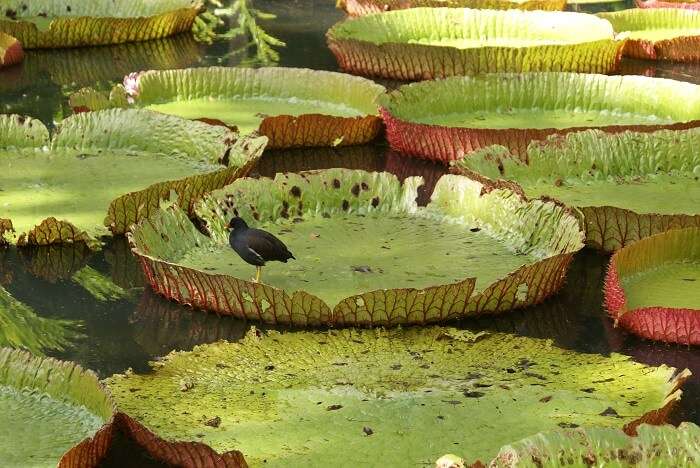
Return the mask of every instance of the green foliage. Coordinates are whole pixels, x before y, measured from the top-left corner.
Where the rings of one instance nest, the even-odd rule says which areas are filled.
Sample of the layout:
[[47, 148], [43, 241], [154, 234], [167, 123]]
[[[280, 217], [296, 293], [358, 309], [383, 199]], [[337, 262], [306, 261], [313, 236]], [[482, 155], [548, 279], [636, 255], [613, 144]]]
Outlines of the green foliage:
[[[273, 48], [285, 46], [285, 43], [270, 35], [258, 24], [258, 20], [269, 20], [277, 18], [274, 14], [264, 12], [253, 7], [251, 0], [234, 0], [227, 4], [219, 0], [208, 0], [209, 6], [213, 7], [213, 11], [206, 11], [197, 18], [193, 27], [193, 32], [198, 40], [207, 43], [229, 40], [245, 35], [249, 40], [244, 46], [228, 53], [219, 58], [219, 62], [223, 62], [233, 57], [243, 56], [242, 65], [275, 65], [279, 60], [279, 53]], [[251, 47], [255, 47], [255, 55], [251, 57], [248, 53]], [[226, 29], [230, 23], [234, 24]]]

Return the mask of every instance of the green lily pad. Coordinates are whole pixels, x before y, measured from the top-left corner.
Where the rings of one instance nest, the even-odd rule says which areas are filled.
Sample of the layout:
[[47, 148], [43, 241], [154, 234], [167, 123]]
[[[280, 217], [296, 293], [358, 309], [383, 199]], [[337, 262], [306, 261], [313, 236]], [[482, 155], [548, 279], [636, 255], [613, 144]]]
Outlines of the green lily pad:
[[[203, 236], [176, 206], [161, 210], [151, 221], [140, 224], [130, 238], [154, 290], [173, 299], [220, 313], [275, 323], [313, 324], [387, 324], [432, 322], [488, 312], [500, 312], [542, 301], [559, 288], [573, 253], [582, 248], [582, 234], [575, 218], [556, 204], [540, 200], [528, 200], [507, 189], [489, 186], [458, 176], [445, 176], [439, 181], [428, 206], [420, 209], [415, 202], [421, 178], [407, 178], [403, 185], [392, 174], [336, 169], [300, 174], [279, 175], [274, 179], [242, 179], [212, 194], [195, 209], [212, 237]], [[272, 264], [264, 270], [264, 285], [248, 281], [254, 270], [230, 249], [225, 224], [236, 214], [280, 237], [298, 258], [286, 264]]]
[[337, 5], [351, 15], [359, 16], [409, 8], [426, 7], [474, 8], [479, 9], [508, 10], [508, 9], [531, 10], [559, 11], [564, 10], [567, 0], [408, 0], [339, 0]]
[[607, 251], [613, 251], [638, 239], [674, 228], [700, 225], [700, 157], [696, 150], [700, 142], [700, 129], [692, 129], [684, 131], [661, 130], [651, 133], [628, 132], [616, 134], [607, 134], [594, 129], [530, 144], [525, 156], [514, 156], [502, 147], [487, 148], [456, 162], [456, 167], [468, 174], [477, 174], [492, 179], [506, 179], [516, 182], [528, 196], [550, 196], [576, 208], [585, 228], [587, 245]]
[[610, 261], [605, 284], [605, 306], [616, 323], [645, 338], [650, 339], [694, 345], [700, 344], [700, 270], [700, 227], [677, 229], [643, 239], [617, 251]]
[[671, 8], [637, 8], [622, 11], [597, 14], [602, 18], [609, 20], [618, 35], [629, 38], [623, 50], [624, 55], [635, 58], [669, 60], [683, 62], [700, 60], [700, 12], [691, 9]]
[[554, 347], [548, 341], [503, 334], [476, 333], [448, 328], [431, 327], [389, 331], [383, 330], [279, 333], [251, 331], [241, 343], [220, 343], [196, 347], [191, 353], [174, 352], [153, 365], [155, 372], [143, 375], [117, 375], [106, 380], [119, 408], [165, 437], [201, 440], [219, 451], [240, 447], [251, 466], [372, 466], [378, 459], [386, 466], [427, 466], [447, 451], [459, 451], [469, 459], [487, 459], [495, 456], [500, 445], [540, 431], [579, 425], [614, 427], [630, 426], [679, 398], [672, 367], [646, 367], [618, 354], [604, 356], [580, 354]]
[[146, 216], [175, 191], [181, 205], [187, 207], [208, 191], [225, 185], [248, 171], [262, 151], [266, 138], [237, 139], [237, 135], [227, 129], [142, 110], [109, 110], [101, 112], [79, 115], [67, 119], [59, 125], [52, 140], [41, 122], [28, 118], [4, 115], [0, 117], [0, 166], [3, 170], [0, 205], [15, 231], [5, 221], [5, 237], [19, 244], [47, 244], [76, 241], [89, 241], [110, 231], [115, 234], [125, 233], [131, 224]]
[[138, 0], [116, 3], [112, 0], [92, 0], [88, 2], [76, 2], [68, 0], [1, 0], [0, 7], [2, 14], [0, 21], [0, 32], [4, 32], [18, 38], [25, 48], [52, 48], [115, 44], [149, 40], [165, 37], [190, 30], [203, 5], [199, 0]]
[[531, 141], [543, 139], [552, 134], [563, 134], [588, 128], [600, 128], [611, 133], [627, 130], [650, 131], [662, 128], [685, 128], [700, 126], [700, 86], [671, 80], [636, 76], [611, 76], [562, 73], [529, 73], [525, 74], [493, 74], [476, 77], [455, 77], [406, 85], [380, 98], [381, 112], [387, 125], [387, 137], [392, 147], [405, 154], [448, 162], [489, 145], [500, 144], [522, 155]]
[[51, 359], [35, 357], [23, 351], [1, 348], [0, 353], [0, 458], [5, 466], [55, 467], [65, 452], [82, 440], [95, 434], [112, 415], [112, 403], [94, 373], [82, 369], [75, 364]]
[[[333, 72], [288, 68], [263, 68], [257, 69], [221, 67], [178, 70], [151, 71], [129, 75], [124, 79], [124, 85], [134, 105], [167, 114], [235, 127], [244, 135], [256, 131], [269, 138], [268, 148], [283, 148], [317, 146], [332, 146], [361, 144], [373, 140], [381, 130], [381, 122], [377, 112], [376, 98], [385, 91], [383, 87], [369, 80]], [[85, 90], [71, 96], [70, 103], [75, 110], [98, 110], [111, 107], [120, 107], [122, 103], [93, 90]]]
[[61, 351], [69, 347], [80, 335], [78, 329], [79, 323], [73, 321], [52, 319], [38, 316], [31, 308], [13, 297], [9, 292], [0, 286], [0, 347], [8, 347], [25, 349], [39, 355], [46, 351]]
[[357, 74], [404, 80], [418, 80], [457, 75], [472, 75], [495, 72], [559, 71], [602, 73], [611, 73], [618, 67], [620, 58], [619, 52], [625, 41], [615, 38], [610, 23], [590, 15], [566, 12], [476, 10], [455, 8], [413, 8], [342, 21], [331, 28], [327, 34], [329, 47], [335, 55], [341, 68]]
[[691, 467], [697, 465], [700, 451], [700, 427], [692, 423], [684, 422], [678, 428], [668, 425], [661, 426], [643, 425], [639, 427], [637, 435], [632, 437], [617, 429], [592, 427], [546, 432], [529, 437], [501, 448], [499, 454], [488, 466], [495, 468], [528, 468], [561, 466], [562, 461], [566, 461], [566, 466], [580, 466], [613, 465], [622, 468], [629, 468], [641, 466], [668, 467]]

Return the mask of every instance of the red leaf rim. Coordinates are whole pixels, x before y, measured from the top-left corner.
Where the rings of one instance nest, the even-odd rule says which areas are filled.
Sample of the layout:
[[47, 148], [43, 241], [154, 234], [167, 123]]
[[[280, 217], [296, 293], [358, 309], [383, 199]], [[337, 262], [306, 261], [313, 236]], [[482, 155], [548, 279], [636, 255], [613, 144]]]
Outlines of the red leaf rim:
[[643, 251], [649, 247], [663, 242], [665, 238], [683, 235], [694, 235], [700, 237], [700, 228], [689, 228], [687, 229], [675, 230], [645, 238], [620, 250], [613, 255], [609, 264], [604, 286], [604, 305], [610, 317], [615, 320], [616, 325], [620, 325], [633, 333], [646, 339], [691, 345], [700, 345], [700, 309], [677, 308], [658, 306], [645, 307], [627, 310], [627, 300], [622, 283], [622, 276], [619, 272], [620, 262], [624, 261], [620, 256], [639, 250]]
[[489, 129], [441, 126], [410, 122], [394, 116], [388, 109], [381, 107], [380, 112], [385, 123], [387, 139], [392, 148], [404, 155], [441, 162], [447, 164], [477, 150], [493, 145], [501, 145], [518, 155], [526, 155], [527, 147], [532, 141], [543, 140], [552, 135], [559, 135], [591, 129], [598, 129], [611, 133], [621, 133], [627, 131], [645, 132], [650, 133], [661, 129], [682, 130], [700, 127], [700, 120], [662, 125], [619, 125], [595, 127], [574, 127], [562, 129], [551, 128], [543, 129]]
[[650, 8], [674, 8], [696, 10], [700, 10], [700, 2], [674, 2], [651, 0], [635, 0], [637, 7], [645, 9]]

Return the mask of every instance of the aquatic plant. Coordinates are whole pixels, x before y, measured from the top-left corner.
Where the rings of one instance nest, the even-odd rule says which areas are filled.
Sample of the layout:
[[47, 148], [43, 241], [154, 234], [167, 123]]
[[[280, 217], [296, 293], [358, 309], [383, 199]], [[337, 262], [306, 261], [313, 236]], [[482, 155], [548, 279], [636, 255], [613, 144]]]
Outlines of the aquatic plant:
[[129, 75], [125, 78], [124, 85], [115, 87], [109, 97], [91, 90], [85, 90], [71, 97], [71, 106], [78, 111], [119, 107], [124, 101], [120, 96], [125, 89], [133, 105], [168, 114], [234, 127], [243, 134], [255, 131], [269, 138], [267, 149], [320, 146], [342, 146], [366, 143], [376, 138], [382, 128], [377, 109], [376, 98], [385, 91], [383, 87], [369, 80], [339, 73], [291, 68], [265, 68], [255, 69], [220, 67], [179, 70], [151, 71]]
[[[671, 80], [632, 76], [614, 76], [562, 73], [529, 73], [525, 74], [493, 74], [476, 77], [456, 77], [407, 85], [379, 98], [382, 115], [387, 127], [387, 138], [392, 147], [405, 154], [446, 162], [460, 158], [474, 151], [494, 144], [504, 146], [524, 158], [530, 142], [555, 134], [564, 134], [589, 128], [599, 128], [608, 132], [619, 132], [627, 130], [652, 131], [662, 128], [681, 129], [700, 126], [700, 86]], [[643, 89], [654, 89], [654, 94], [639, 93]]]
[[344, 9], [349, 15], [358, 16], [408, 8], [427, 7], [473, 8], [480, 9], [509, 10], [507, 9], [557, 11], [564, 10], [567, 0], [407, 0], [338, 0], [337, 7]]
[[0, 195], [5, 219], [0, 224], [0, 233], [6, 240], [22, 245], [46, 245], [55, 243], [84, 241], [93, 244], [97, 237], [106, 233], [124, 234], [134, 222], [147, 216], [174, 192], [182, 207], [188, 207], [206, 192], [223, 186], [248, 172], [263, 149], [266, 138], [238, 138], [237, 134], [227, 129], [143, 110], [109, 110], [70, 117], [59, 124], [52, 140], [46, 127], [36, 119], [0, 114], [0, 165], [16, 177], [9, 178]]
[[106, 380], [119, 409], [166, 438], [196, 439], [219, 451], [240, 448], [252, 465], [279, 466], [372, 466], [379, 458], [385, 466], [427, 465], [447, 451], [458, 451], [468, 459], [491, 459], [502, 445], [544, 430], [594, 425], [633, 431], [641, 422], [662, 423], [679, 397], [678, 387], [687, 376], [687, 371], [674, 378], [674, 368], [647, 367], [615, 353], [609, 356], [582, 354], [553, 347], [549, 341], [502, 334], [434, 327], [391, 330], [354, 330], [282, 333], [253, 330], [239, 343], [221, 342], [197, 347], [191, 352], [174, 352], [152, 365], [154, 372], [113, 376]]
[[199, 0], [156, 0], [146, 1], [140, 0], [116, 2], [112, 0], [92, 0], [88, 2], [76, 2], [68, 0], [0, 0], [0, 9], [2, 13], [0, 20], [0, 31], [16, 37], [26, 49], [71, 47], [116, 44], [161, 38], [191, 30], [195, 18], [200, 12], [202, 5]]
[[[486, 313], [496, 313], [540, 302], [560, 288], [573, 253], [581, 249], [583, 237], [575, 218], [559, 205], [543, 200], [525, 198], [510, 189], [457, 176], [445, 176], [438, 182], [429, 205], [423, 209], [415, 204], [420, 178], [407, 178], [402, 185], [392, 174], [336, 169], [300, 174], [279, 174], [273, 179], [243, 179], [217, 191], [198, 204], [195, 210], [211, 237], [201, 234], [177, 207], [162, 208], [152, 219], [140, 224], [129, 238], [154, 290], [176, 301], [223, 314], [266, 322], [302, 325], [395, 325], [405, 323], [427, 323]], [[263, 285], [248, 280], [252, 269], [229, 248], [226, 224], [235, 214], [278, 235], [295, 253], [299, 261], [274, 266]]]
[[681, 62], [700, 61], [700, 12], [689, 9], [671, 8], [650, 8], [648, 9], [633, 9], [608, 13], [599, 13], [598, 16], [609, 21], [618, 35], [628, 38], [622, 53], [626, 56], [645, 59], [668, 60]]
[[673, 8], [690, 9], [695, 10], [700, 9], [700, 2], [695, 0], [679, 1], [670, 0], [672, 1], [648, 0], [636, 0], [635, 2], [638, 8]]
[[7, 34], [0, 32], [0, 68], [16, 64], [22, 61], [24, 57], [24, 52], [21, 45], [17, 39]]
[[680, 227], [700, 226], [700, 183], [698, 179], [700, 159], [696, 149], [700, 143], [700, 128], [681, 131], [663, 130], [651, 133], [627, 132], [609, 135], [598, 130], [589, 130], [530, 144], [525, 155], [513, 155], [502, 147], [487, 148], [455, 162], [456, 171], [475, 177], [501, 181], [517, 191], [523, 191], [528, 196], [545, 196], [554, 198], [573, 208], [586, 232], [587, 246], [611, 252], [644, 237]]
[[560, 466], [564, 464], [572, 466], [613, 465], [622, 468], [630, 468], [639, 466], [676, 467], [691, 467], [697, 465], [700, 448], [700, 427], [694, 424], [685, 422], [678, 427], [667, 425], [661, 426], [641, 425], [634, 436], [628, 435], [617, 429], [593, 427], [570, 429], [563, 429], [541, 433], [502, 447], [498, 454], [489, 464], [489, 468], [527, 468]]
[[670, 231], [643, 239], [619, 250], [611, 258], [605, 284], [605, 305], [615, 323], [645, 338], [687, 344], [700, 345], [700, 276], [700, 227]]
[[624, 39], [615, 38], [611, 23], [591, 15], [566, 12], [545, 12], [478, 10], [451, 8], [413, 8], [341, 21], [327, 31], [328, 44], [342, 69], [357, 74], [401, 80], [422, 80], [458, 75], [472, 75], [494, 72], [562, 71], [601, 73], [613, 73], [619, 65]]
[[28, 350], [34, 354], [40, 355], [47, 351], [61, 351], [69, 347], [73, 341], [81, 336], [79, 329], [80, 324], [74, 321], [53, 319], [38, 316], [32, 308], [14, 298], [7, 290], [0, 286], [0, 348], [9, 347]]
[[[223, 62], [235, 56], [245, 55], [250, 47], [255, 47], [255, 57], [244, 57], [242, 65], [275, 65], [279, 60], [279, 54], [274, 47], [283, 47], [287, 44], [266, 32], [258, 23], [259, 20], [275, 20], [276, 15], [254, 8], [250, 0], [232, 0], [228, 1], [214, 0], [208, 0], [208, 5], [213, 6], [213, 11], [204, 12], [195, 21], [193, 31], [196, 38], [202, 42], [211, 43], [215, 41], [225, 41], [244, 36], [251, 40], [240, 48], [225, 54], [218, 59], [219, 63]], [[235, 23], [233, 27], [226, 29], [227, 23], [231, 21]]]

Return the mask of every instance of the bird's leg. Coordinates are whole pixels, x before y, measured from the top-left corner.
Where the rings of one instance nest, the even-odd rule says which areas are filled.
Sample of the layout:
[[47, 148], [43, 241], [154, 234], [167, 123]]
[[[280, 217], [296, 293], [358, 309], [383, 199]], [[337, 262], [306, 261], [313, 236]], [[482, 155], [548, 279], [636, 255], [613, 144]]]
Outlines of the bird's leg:
[[260, 281], [260, 279], [262, 267], [258, 266], [256, 268], [256, 272], [255, 283], [259, 283]]

